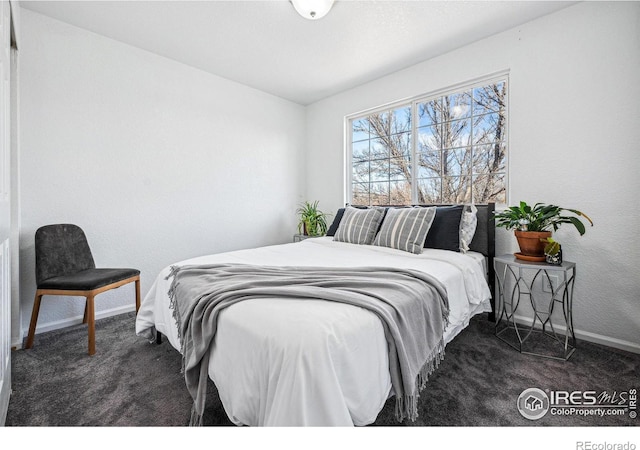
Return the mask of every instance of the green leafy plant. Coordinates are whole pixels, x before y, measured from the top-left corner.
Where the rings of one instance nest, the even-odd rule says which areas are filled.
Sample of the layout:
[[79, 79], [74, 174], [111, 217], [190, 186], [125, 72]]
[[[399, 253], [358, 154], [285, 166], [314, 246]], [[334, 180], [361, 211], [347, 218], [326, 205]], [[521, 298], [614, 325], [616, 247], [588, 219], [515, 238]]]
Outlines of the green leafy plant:
[[329, 215], [324, 213], [318, 209], [318, 201], [312, 202], [314, 203], [305, 202], [299, 206], [296, 212], [299, 216], [298, 231], [301, 234], [312, 236], [322, 236], [326, 234], [327, 228], [327, 219]]
[[[580, 211], [574, 209], [562, 208], [558, 206], [539, 203], [531, 206], [521, 200], [519, 206], [511, 206], [503, 211], [495, 213], [496, 227], [503, 227], [509, 230], [528, 231], [556, 231], [563, 223], [572, 224], [582, 236], [586, 230], [584, 223], [578, 217], [583, 217], [593, 226], [592, 220], [585, 214]], [[565, 211], [575, 215], [563, 215]]]

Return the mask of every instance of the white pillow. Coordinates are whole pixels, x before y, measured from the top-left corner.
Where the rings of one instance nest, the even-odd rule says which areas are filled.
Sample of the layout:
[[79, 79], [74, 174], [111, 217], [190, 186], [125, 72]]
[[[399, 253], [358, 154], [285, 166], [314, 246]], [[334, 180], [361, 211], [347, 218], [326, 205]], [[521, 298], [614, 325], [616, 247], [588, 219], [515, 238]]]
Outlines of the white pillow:
[[460, 250], [463, 254], [467, 252], [475, 234], [477, 226], [477, 208], [472, 204], [470, 205], [466, 205], [461, 218], [460, 227]]

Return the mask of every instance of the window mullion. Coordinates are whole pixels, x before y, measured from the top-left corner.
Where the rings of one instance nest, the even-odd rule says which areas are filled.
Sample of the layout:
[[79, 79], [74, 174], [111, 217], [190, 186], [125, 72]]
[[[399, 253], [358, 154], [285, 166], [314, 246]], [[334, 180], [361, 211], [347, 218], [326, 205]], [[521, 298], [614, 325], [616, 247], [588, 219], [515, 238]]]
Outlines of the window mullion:
[[440, 99], [440, 122], [436, 122], [439, 127], [440, 143], [439, 147], [440, 157], [440, 190], [439, 203], [443, 203], [443, 197], [445, 185], [444, 179], [445, 181], [444, 166], [445, 162], [444, 159], [445, 155], [444, 150], [444, 139], [445, 123], [443, 111], [444, 111], [444, 95]]
[[471, 91], [470, 100], [470, 141], [469, 145], [470, 159], [470, 167], [468, 175], [469, 177], [469, 185], [471, 190], [470, 195], [470, 203], [474, 204], [473, 173], [473, 165], [475, 149], [474, 140], [474, 110], [475, 102], [474, 95], [475, 89], [474, 88], [470, 89], [470, 93]]
[[417, 178], [418, 172], [418, 135], [417, 131], [418, 129], [417, 125], [418, 121], [417, 106], [418, 102], [414, 101], [411, 108], [411, 122], [412, 126], [411, 137], [411, 156], [410, 154], [411, 162], [411, 200], [412, 204], [419, 204], [418, 193], [418, 182]]

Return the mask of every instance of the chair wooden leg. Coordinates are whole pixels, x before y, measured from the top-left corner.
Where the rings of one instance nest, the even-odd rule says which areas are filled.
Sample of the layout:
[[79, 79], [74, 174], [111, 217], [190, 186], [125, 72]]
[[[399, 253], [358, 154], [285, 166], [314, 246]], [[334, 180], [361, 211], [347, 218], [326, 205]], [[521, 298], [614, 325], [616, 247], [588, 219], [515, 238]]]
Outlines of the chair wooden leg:
[[95, 309], [94, 294], [86, 296], [86, 315], [88, 327], [88, 355], [94, 355], [96, 351], [95, 338]]
[[33, 306], [31, 320], [29, 329], [27, 342], [25, 348], [28, 349], [32, 348], [33, 344], [36, 327], [41, 301], [43, 295], [37, 289], [36, 293]]
[[82, 323], [85, 324], [87, 324], [87, 302], [85, 302], [85, 305], [83, 319]]
[[136, 315], [140, 307], [141, 302], [140, 293], [140, 280], [138, 277], [135, 282], [136, 302]]

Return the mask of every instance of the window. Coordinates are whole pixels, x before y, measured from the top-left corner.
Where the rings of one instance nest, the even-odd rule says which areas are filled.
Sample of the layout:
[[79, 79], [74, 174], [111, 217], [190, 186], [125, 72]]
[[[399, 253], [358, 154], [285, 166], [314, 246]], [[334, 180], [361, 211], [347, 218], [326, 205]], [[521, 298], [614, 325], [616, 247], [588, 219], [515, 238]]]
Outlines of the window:
[[406, 205], [410, 204], [506, 202], [507, 114], [507, 77], [502, 77], [459, 88], [442, 94], [418, 97], [412, 101], [349, 118], [349, 153], [351, 197], [350, 203], [354, 205]]

